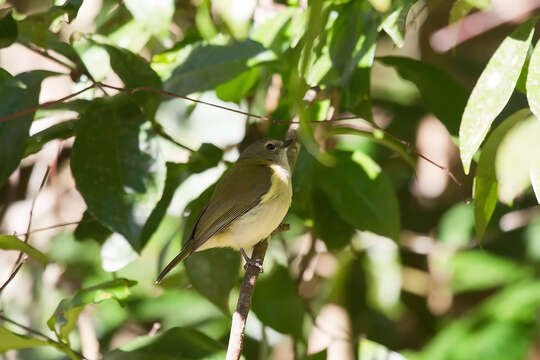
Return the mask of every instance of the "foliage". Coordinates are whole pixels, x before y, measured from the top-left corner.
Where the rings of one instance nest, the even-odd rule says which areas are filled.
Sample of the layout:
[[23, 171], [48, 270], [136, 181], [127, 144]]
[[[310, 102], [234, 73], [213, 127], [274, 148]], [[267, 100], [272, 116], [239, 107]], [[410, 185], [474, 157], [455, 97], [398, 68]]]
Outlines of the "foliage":
[[[5, 320], [0, 329], [0, 354], [13, 350], [20, 359], [78, 359], [88, 351], [93, 335], [104, 359], [223, 359], [242, 275], [240, 254], [230, 249], [212, 249], [192, 255], [157, 286], [152, 284], [160, 268], [177, 253], [213, 189], [213, 185], [245, 146], [261, 136], [284, 138], [293, 121], [301, 144], [293, 178], [293, 203], [285, 220], [292, 228], [271, 240], [262, 275], [256, 284], [243, 352], [244, 359], [269, 359], [285, 353], [300, 359], [329, 359], [344, 342], [351, 359], [522, 359], [538, 351], [540, 284], [536, 276], [540, 254], [540, 42], [535, 39], [536, 16], [492, 31], [445, 54], [434, 54], [426, 40], [433, 29], [459, 22], [472, 12], [490, 11], [490, 1], [332, 0], [258, 2], [252, 1], [103, 1], [85, 30], [75, 21], [86, 15], [81, 1], [14, 1], [0, 2], [0, 78], [0, 241], [3, 282], [10, 277], [18, 251], [31, 258], [2, 290], [1, 318], [19, 318], [35, 332]], [[32, 217], [41, 227], [80, 220], [76, 227], [30, 233], [28, 243], [21, 238], [20, 220]], [[58, 95], [50, 84], [61, 77], [68, 84], [68, 98], [37, 106]], [[30, 55], [54, 63], [20, 70], [16, 58]], [[35, 188], [44, 167], [51, 166], [51, 177], [39, 194]], [[441, 130], [422, 130], [432, 122]], [[27, 211], [36, 196], [35, 211]], [[434, 196], [435, 183], [444, 183]]]

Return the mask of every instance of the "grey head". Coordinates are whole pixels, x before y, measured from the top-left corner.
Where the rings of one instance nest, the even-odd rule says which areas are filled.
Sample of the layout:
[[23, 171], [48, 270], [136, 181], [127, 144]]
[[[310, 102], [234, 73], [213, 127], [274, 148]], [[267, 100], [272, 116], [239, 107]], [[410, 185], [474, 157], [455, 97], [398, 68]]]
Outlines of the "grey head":
[[248, 159], [266, 161], [274, 164], [278, 164], [288, 168], [287, 147], [293, 143], [293, 140], [287, 140], [283, 141], [272, 139], [263, 138], [256, 141], [248, 146], [240, 155], [239, 160], [243, 160]]

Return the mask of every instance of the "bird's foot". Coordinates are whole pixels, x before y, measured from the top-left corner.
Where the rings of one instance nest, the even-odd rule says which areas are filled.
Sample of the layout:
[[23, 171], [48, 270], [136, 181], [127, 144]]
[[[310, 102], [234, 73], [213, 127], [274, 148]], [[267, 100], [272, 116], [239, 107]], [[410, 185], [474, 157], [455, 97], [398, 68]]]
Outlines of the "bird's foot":
[[249, 266], [253, 266], [259, 269], [260, 274], [261, 273], [265, 272], [263, 270], [262, 259], [253, 259], [248, 256], [244, 250], [245, 249], [241, 249], [241, 253], [246, 263], [244, 266], [244, 270], [247, 271], [248, 267]]

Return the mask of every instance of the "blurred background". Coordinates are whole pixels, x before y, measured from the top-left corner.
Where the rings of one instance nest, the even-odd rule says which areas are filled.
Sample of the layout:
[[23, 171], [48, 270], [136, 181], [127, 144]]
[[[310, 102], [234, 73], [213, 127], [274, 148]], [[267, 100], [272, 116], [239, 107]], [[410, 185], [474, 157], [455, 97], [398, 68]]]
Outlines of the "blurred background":
[[[508, 205], [498, 203], [481, 243], [476, 235], [472, 195], [473, 177], [463, 173], [456, 144], [459, 117], [448, 122], [431, 109], [425, 91], [418, 85], [439, 71], [419, 80], [386, 57], [414, 58], [448, 75], [468, 96], [495, 50], [518, 25], [538, 13], [538, 0], [446, 1], [335, 0], [323, 2], [330, 12], [326, 32], [333, 16], [339, 19], [345, 11], [356, 11], [362, 16], [342, 26], [368, 21], [398, 9], [403, 33], [380, 32], [373, 45], [375, 60], [367, 65], [369, 75], [356, 74], [349, 91], [336, 85], [327, 73], [318, 74], [325, 61], [313, 62], [305, 83], [316, 95], [309, 108], [315, 121], [353, 112], [416, 148], [416, 152], [450, 170], [462, 185], [455, 183], [447, 172], [405, 150], [394, 151], [376, 144], [376, 139], [320, 126], [309, 136], [300, 130], [303, 146], [295, 172], [293, 205], [286, 220], [292, 228], [271, 241], [248, 321], [244, 357], [248, 359], [301, 359], [313, 354], [330, 359], [540, 359], [539, 315], [540, 299], [540, 208], [529, 185]], [[92, 216], [73, 176], [70, 164], [74, 141], [73, 132], [44, 141], [25, 158], [0, 188], [0, 234], [26, 234], [31, 218], [30, 244], [48, 256], [46, 267], [30, 259], [1, 293], [0, 310], [3, 316], [53, 337], [47, 323], [61, 300], [74, 295], [78, 290], [121, 277], [137, 281], [121, 304], [111, 299], [82, 306], [68, 344], [87, 359], [124, 358], [111, 352], [141, 337], [155, 337], [176, 326], [195, 330], [223, 345], [227, 343], [231, 310], [235, 306], [242, 274], [239, 257], [230, 254], [233, 283], [217, 298], [194, 283], [193, 275], [182, 265], [158, 287], [153, 284], [159, 269], [179, 251], [184, 233], [208, 189], [237, 157], [242, 146], [261, 136], [283, 137], [289, 125], [273, 124], [179, 98], [162, 97], [155, 109], [155, 122], [183, 148], [162, 137], [156, 138], [160, 163], [193, 163], [193, 150], [208, 142], [218, 158], [198, 171], [190, 170], [171, 192], [166, 212], [143, 248], [135, 248], [132, 242]], [[43, 80], [38, 103], [59, 99], [91, 84], [91, 79], [115, 86], [131, 86], [112, 63], [114, 56], [102, 43], [140, 55], [158, 75], [164, 89], [223, 106], [283, 120], [299, 120], [292, 72], [299, 66], [296, 44], [309, 30], [306, 1], [239, 0], [143, 1], [84, 0], [70, 23], [65, 13], [50, 23], [40, 43], [23, 23], [50, 16], [52, 7], [66, 4], [45, 0], [0, 1], [19, 24], [19, 39], [0, 50], [0, 67], [13, 75], [40, 69], [61, 73]], [[31, 136], [61, 123], [80, 117], [74, 103], [67, 107], [36, 111], [30, 130]], [[34, 347], [0, 353], [0, 359], [62, 359], [68, 356], [52, 347]], [[54, 47], [57, 41], [70, 44], [89, 72], [77, 75], [60, 63], [70, 60]], [[346, 153], [367, 172], [387, 174], [374, 185], [339, 161]], [[525, 93], [516, 90], [493, 125], [527, 105]], [[1, 250], [0, 283], [9, 278], [19, 252]], [[189, 83], [189, 76], [178, 77], [191, 67], [210, 68], [206, 88]], [[209, 48], [250, 41], [257, 41], [272, 52], [242, 47], [213, 52]], [[464, 112], [450, 90], [437, 89], [448, 101], [447, 113]], [[376, 198], [370, 210], [349, 205], [367, 191]], [[76, 98], [82, 100], [117, 94], [115, 90], [94, 88]], [[448, 24], [479, 14], [484, 15], [456, 33]], [[362, 120], [349, 120], [348, 129], [372, 129]], [[336, 157], [336, 167], [326, 167], [324, 150]], [[365, 95], [369, 100], [353, 106], [346, 104]], [[8, 329], [25, 334], [18, 326], [4, 322]], [[247, 60], [232, 56], [252, 51]], [[382, 224], [363, 226], [373, 218]]]

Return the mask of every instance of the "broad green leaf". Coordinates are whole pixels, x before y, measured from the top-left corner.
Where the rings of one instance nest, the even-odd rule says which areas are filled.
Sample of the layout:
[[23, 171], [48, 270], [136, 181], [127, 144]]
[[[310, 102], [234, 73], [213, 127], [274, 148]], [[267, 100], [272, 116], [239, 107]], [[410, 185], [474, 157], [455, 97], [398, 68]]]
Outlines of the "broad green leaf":
[[480, 76], [469, 98], [462, 117], [459, 133], [459, 140], [460, 154], [465, 173], [468, 174], [473, 156], [480, 146], [486, 136], [493, 121], [506, 105], [515, 87], [528, 52], [534, 31], [534, 26], [537, 19], [533, 18], [521, 25], [503, 41], [491, 58]]
[[530, 323], [534, 323], [534, 318], [540, 306], [540, 282], [532, 280], [522, 281], [505, 288], [495, 296], [488, 300], [488, 302], [482, 306], [481, 311], [485, 314], [503, 321], [510, 321]]
[[[12, 78], [4, 78], [0, 83], [0, 116], [4, 116], [8, 115], [32, 108], [38, 105], [41, 83], [43, 79], [55, 74], [47, 71], [37, 70], [20, 74]], [[25, 148], [25, 142], [29, 135], [29, 131], [33, 118], [34, 114], [30, 113], [19, 117], [4, 121], [0, 121], [0, 185], [4, 183], [11, 174], [18, 166], [24, 154]]]
[[178, 187], [192, 174], [199, 173], [218, 164], [224, 152], [213, 145], [204, 143], [198, 151], [191, 154], [189, 162], [184, 164], [166, 163], [167, 171], [164, 189], [162, 195], [145, 224], [141, 236], [141, 243], [144, 245], [150, 238], [161, 222], [166, 213], [168, 207]]
[[283, 54], [291, 45], [292, 38], [289, 30], [292, 18], [298, 9], [288, 7], [287, 8], [279, 12], [263, 23], [255, 26], [249, 38], [260, 43], [265, 47], [273, 51], [277, 54]]
[[394, 67], [401, 77], [414, 83], [420, 92], [427, 108], [434, 113], [437, 117], [446, 127], [451, 135], [457, 135], [461, 116], [465, 107], [467, 100], [467, 91], [454, 79], [444, 72], [432, 66], [410, 58], [398, 57], [382, 57], [376, 59], [385, 65]]
[[354, 228], [340, 217], [340, 214], [336, 211], [327, 197], [327, 195], [319, 189], [315, 189], [312, 194], [313, 198], [313, 203], [317, 205], [313, 207], [313, 230], [317, 237], [324, 241], [329, 250], [338, 250], [346, 246], [354, 233]]
[[95, 217], [89, 213], [88, 209], [84, 213], [80, 223], [77, 226], [73, 234], [73, 235], [76, 240], [83, 241], [90, 239], [95, 241], [99, 244], [103, 244], [108, 237], [112, 234], [112, 231], [97, 221]]
[[76, 325], [80, 313], [86, 305], [93, 303], [98, 303], [104, 300], [115, 299], [121, 302], [131, 295], [129, 288], [135, 285], [137, 281], [128, 280], [123, 278], [119, 278], [101, 284], [77, 291], [74, 296], [62, 300], [57, 307], [54, 313], [47, 322], [48, 327], [64, 340], [67, 340], [70, 333]]
[[360, 156], [344, 152], [335, 152], [336, 165], [332, 167], [318, 166], [317, 170], [316, 181], [317, 186], [323, 190], [335, 209], [344, 220], [359, 230], [365, 230], [397, 240], [400, 228], [400, 220], [399, 209], [395, 191], [390, 181], [380, 169], [374, 168], [369, 169], [366, 162], [362, 161], [367, 155]]
[[25, 142], [24, 157], [39, 152], [47, 142], [57, 139], [66, 139], [75, 135], [75, 130], [76, 120], [72, 119], [61, 122], [39, 132], [27, 138]]
[[[133, 53], [126, 49], [122, 49], [107, 45], [102, 45], [109, 55], [110, 59], [110, 64], [113, 70], [120, 78], [128, 88], [135, 88], [141, 86], [145, 86], [157, 89], [161, 88], [161, 82], [159, 77], [151, 68], [149, 64], [141, 57]], [[148, 91], [140, 91], [132, 95], [135, 102], [143, 106], [145, 114], [149, 119], [153, 119], [158, 106], [161, 101], [161, 95], [157, 93]]]
[[4, 48], [9, 46], [16, 41], [18, 34], [18, 30], [16, 21], [13, 18], [11, 14], [11, 10], [2, 9], [0, 12], [0, 48]]
[[494, 130], [486, 142], [479, 159], [474, 184], [473, 195], [474, 203], [475, 225], [477, 237], [480, 242], [495, 208], [497, 200], [498, 186], [495, 168], [495, 161], [498, 148], [504, 137], [515, 125], [531, 117], [531, 112], [527, 109], [523, 109], [513, 114]]
[[392, 9], [384, 16], [381, 24], [379, 27], [379, 32], [381, 28], [388, 34], [396, 46], [401, 48], [404, 43], [404, 36], [406, 24], [407, 15], [411, 7], [417, 0], [394, 0], [392, 5]]
[[529, 62], [528, 73], [526, 81], [526, 91], [528, 102], [530, 106], [532, 112], [540, 119], [540, 42], [537, 42], [536, 46], [535, 46]]
[[[195, 289], [213, 303], [225, 313], [229, 313], [229, 293], [236, 284], [241, 261], [239, 253], [229, 248], [217, 248], [194, 253], [187, 258], [184, 263], [186, 271], [191, 283]], [[191, 202], [188, 206], [190, 214], [184, 223], [184, 230], [183, 234], [184, 242], [188, 239], [196, 220], [206, 204], [214, 190], [213, 186], [208, 189], [197, 199]]]
[[41, 252], [33, 247], [22, 241], [18, 237], [11, 235], [0, 235], [0, 249], [9, 250], [18, 250], [23, 252], [38, 261], [44, 266], [47, 264], [48, 260], [46, 256]]
[[118, 349], [104, 354], [104, 360], [169, 360], [182, 359], [213, 360], [224, 359], [226, 352], [223, 345], [198, 331], [191, 328], [183, 327], [174, 327], [161, 334], [154, 336], [143, 336], [122, 346]]
[[17, 334], [3, 327], [0, 327], [0, 353], [3, 353], [9, 350], [15, 350], [28, 348], [40, 346], [45, 346], [50, 344], [42, 339], [33, 338], [23, 335]]
[[261, 44], [251, 40], [237, 41], [229, 45], [209, 45], [194, 47], [182, 64], [174, 70], [171, 76], [165, 84], [165, 89], [185, 95], [196, 92], [213, 89], [217, 86], [235, 78], [237, 76], [249, 69], [249, 64], [250, 60], [254, 61], [257, 56], [262, 54], [265, 50]]
[[210, 0], [204, 0], [199, 3], [196, 10], [195, 21], [196, 25], [199, 32], [205, 40], [209, 40], [218, 34], [218, 30], [214, 24], [212, 17], [211, 8], [211, 4]]
[[538, 203], [540, 204], [540, 162], [535, 162], [537, 163], [532, 163], [530, 169], [530, 180]]
[[470, 250], [456, 253], [450, 263], [452, 267], [452, 290], [457, 293], [467, 291], [483, 290], [516, 282], [532, 275], [531, 269], [506, 258], [494, 255], [482, 250]]
[[514, 199], [530, 186], [530, 171], [531, 167], [540, 165], [540, 122], [535, 116], [531, 116], [526, 120], [517, 124], [505, 135], [498, 148], [495, 160], [495, 166], [498, 185], [499, 200], [503, 203], [511, 205]]
[[215, 90], [217, 95], [222, 101], [226, 101], [239, 102], [247, 96], [250, 91], [259, 79], [260, 69], [257, 67], [250, 69], [231, 80], [218, 86]]
[[175, 5], [173, 0], [162, 0], [149, 2], [145, 0], [125, 0], [125, 5], [136, 20], [144, 26], [146, 32], [156, 35], [161, 38], [166, 38], [168, 35], [170, 25], [175, 9]]
[[302, 332], [304, 309], [301, 298], [298, 296], [296, 286], [289, 274], [287, 268], [277, 265], [270, 274], [265, 274], [259, 278], [256, 285], [252, 301], [252, 308], [255, 313], [262, 323], [271, 327], [280, 332], [289, 334], [299, 339], [302, 337]]
[[439, 240], [443, 243], [450, 245], [450, 246], [463, 247], [470, 243], [470, 242], [474, 228], [474, 207], [468, 204], [462, 202], [453, 206], [443, 214], [439, 222]]
[[103, 224], [124, 236], [135, 250], [140, 252], [144, 245], [141, 241], [141, 234], [143, 227], [162, 194], [166, 175], [166, 165], [160, 160], [158, 144], [149, 122], [129, 96], [121, 94], [110, 98], [96, 99], [81, 117], [77, 124], [76, 137], [71, 158], [71, 168], [78, 189], [84, 198], [90, 212]]

